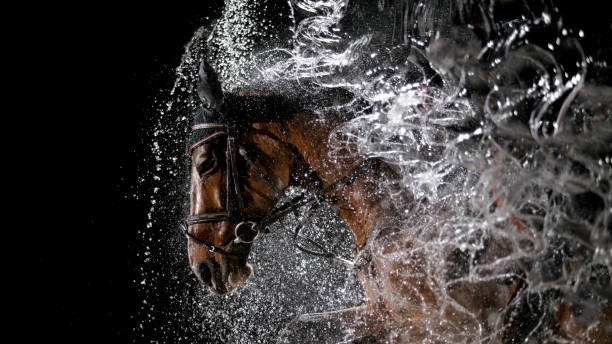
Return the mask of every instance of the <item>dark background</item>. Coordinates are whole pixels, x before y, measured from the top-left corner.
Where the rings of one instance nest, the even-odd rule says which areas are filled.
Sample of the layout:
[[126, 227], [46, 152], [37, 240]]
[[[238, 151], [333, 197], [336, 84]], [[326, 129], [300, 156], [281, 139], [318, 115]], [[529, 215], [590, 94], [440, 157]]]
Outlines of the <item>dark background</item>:
[[[23, 332], [25, 338], [32, 336], [56, 337], [63, 342], [129, 342], [133, 337], [131, 333], [137, 322], [133, 317], [138, 311], [140, 301], [134, 281], [135, 272], [138, 268], [134, 253], [141, 248], [136, 229], [145, 226], [148, 204], [134, 197], [147, 183], [137, 184], [139, 170], [148, 167], [140, 162], [149, 153], [147, 144], [156, 114], [156, 99], [167, 93], [175, 80], [174, 69], [179, 64], [184, 47], [197, 27], [207, 23], [206, 17], [213, 18], [219, 15], [223, 2], [206, 0], [185, 6], [148, 5], [136, 9], [120, 6], [76, 8], [52, 8], [29, 20], [31, 32], [19, 42], [31, 50], [24, 62], [34, 75], [23, 82], [29, 86], [23, 108], [35, 107], [36, 119], [41, 125], [32, 135], [32, 145], [24, 171], [40, 196], [24, 216], [43, 216], [46, 221], [36, 221], [35, 239], [26, 243], [31, 253], [25, 273], [35, 279], [27, 281], [29, 294], [25, 312], [30, 318], [34, 313], [35, 329]], [[562, 2], [562, 10], [569, 26], [584, 28], [587, 33], [604, 33], [607, 39], [593, 39], [592, 46], [609, 44], [610, 22], [606, 11], [587, 2]]]
[[197, 27], [218, 16], [223, 2], [207, 0], [181, 7], [157, 5], [134, 8], [115, 6], [51, 8], [30, 19], [32, 33], [23, 38], [22, 43], [32, 50], [26, 65], [35, 75], [25, 80], [31, 95], [25, 102], [35, 105], [40, 126], [32, 135], [35, 139], [31, 148], [35, 154], [27, 158], [27, 176], [39, 196], [34, 204], [25, 196], [31, 206], [24, 216], [43, 216], [45, 221], [36, 222], [35, 239], [27, 243], [31, 253], [25, 273], [28, 278], [28, 307], [23, 307], [26, 319], [35, 326], [21, 332], [24, 338], [56, 338], [62, 343], [121, 343], [134, 341], [133, 327], [138, 326], [137, 315], [142, 298], [138, 294], [135, 281], [139, 262], [134, 255], [144, 246], [136, 232], [146, 225], [149, 204], [142, 194], [151, 181], [138, 182], [138, 178], [150, 165], [145, 161], [150, 154], [150, 141], [160, 99], [166, 99], [175, 79], [174, 69], [178, 66], [186, 44]]

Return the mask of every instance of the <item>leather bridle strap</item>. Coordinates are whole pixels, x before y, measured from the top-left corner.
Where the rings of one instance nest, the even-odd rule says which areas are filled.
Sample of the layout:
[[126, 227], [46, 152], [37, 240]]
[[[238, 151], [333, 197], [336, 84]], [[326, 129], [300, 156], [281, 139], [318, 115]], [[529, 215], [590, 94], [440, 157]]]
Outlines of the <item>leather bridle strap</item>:
[[[236, 154], [235, 139], [233, 136], [229, 136], [228, 139], [226, 155], [226, 160], [229, 165], [228, 168], [229, 172], [228, 175], [231, 175], [233, 187], [233, 195], [236, 199], [228, 198], [228, 210], [231, 214], [235, 214], [237, 219], [242, 219], [243, 216], [244, 206], [242, 195], [239, 182], [238, 169], [236, 161]], [[227, 192], [229, 197], [231, 192], [230, 189], [230, 184], [228, 179]], [[235, 199], [234, 203], [230, 202]]]
[[329, 185], [319, 192], [318, 197], [323, 198], [326, 194], [342, 184], [348, 185], [352, 184], [357, 177], [367, 169], [375, 166], [380, 160], [374, 159], [367, 159], [345, 176], [340, 178]]
[[[235, 138], [231, 134], [228, 127], [222, 124], [213, 123], [195, 125], [193, 129], [204, 129], [215, 128], [222, 129], [198, 141], [189, 147], [189, 153], [198, 146], [202, 145], [222, 134], [227, 135], [226, 162], [227, 167], [226, 180], [226, 211], [206, 213], [188, 216], [181, 225], [184, 234], [188, 239], [210, 251], [225, 255], [233, 255], [223, 249], [211, 244], [206, 243], [196, 238], [188, 232], [188, 226], [196, 224], [229, 221], [243, 221], [244, 203], [240, 187], [236, 157], [236, 151], [240, 154], [250, 167], [254, 169], [257, 174], [275, 193], [278, 198], [282, 197], [282, 192], [268, 176], [255, 163], [248, 155], [243, 146], [236, 150]], [[340, 178], [318, 192], [314, 195], [301, 194], [280, 206], [275, 207], [258, 223], [251, 228], [256, 232], [265, 232], [267, 226], [290, 212], [303, 206], [322, 201], [326, 199], [326, 194], [341, 185], [350, 185], [361, 173], [375, 164], [379, 160], [369, 159], [362, 163], [348, 174]], [[353, 263], [328, 251], [320, 244], [298, 233], [304, 223], [300, 223], [293, 232], [294, 246], [304, 252], [312, 255], [324, 257], [348, 265]], [[319, 252], [311, 250], [297, 243], [297, 238], [305, 241], [317, 248]]]
[[[191, 215], [186, 217], [185, 224], [191, 225], [205, 223], [219, 222], [232, 220], [234, 218], [227, 212], [218, 212], [214, 213], [208, 213], [200, 215]], [[201, 216], [205, 214], [207, 216]]]
[[226, 211], [189, 215], [185, 221], [187, 225], [218, 222], [241, 219], [244, 207], [243, 199], [240, 190], [236, 160], [235, 138], [231, 134], [228, 127], [222, 124], [212, 123], [195, 125], [192, 129], [203, 129], [197, 126], [206, 125], [202, 128], [218, 128], [223, 130], [215, 132], [190, 146], [189, 153], [191, 154], [194, 148], [206, 143], [223, 134], [228, 136], [227, 141], [225, 161], [227, 165], [226, 182], [226, 200], [225, 205]]
[[263, 228], [277, 220], [292, 211], [296, 209], [316, 201], [320, 201], [325, 199], [326, 194], [342, 184], [349, 185], [353, 183], [356, 178], [367, 169], [372, 167], [379, 161], [375, 159], [368, 159], [358, 166], [345, 176], [340, 178], [321, 190], [313, 196], [309, 197], [305, 194], [298, 195], [282, 205], [271, 210], [257, 226], [259, 228]]
[[190, 225], [205, 223], [214, 223], [226, 221], [241, 221], [243, 216], [244, 204], [240, 188], [237, 163], [236, 160], [236, 148], [235, 139], [231, 134], [230, 130], [227, 125], [216, 123], [204, 123], [192, 126], [192, 130], [205, 129], [222, 129], [211, 134], [196, 142], [189, 147], [188, 152], [191, 156], [193, 149], [214, 139], [221, 135], [227, 135], [227, 144], [225, 153], [226, 169], [226, 211], [205, 213], [187, 216], [181, 226], [184, 235], [188, 239], [212, 252], [218, 253], [223, 255], [232, 256], [232, 254], [219, 247], [202, 241], [190, 234], [188, 229]]
[[211, 252], [213, 253], [217, 253], [228, 256], [238, 256], [233, 253], [227, 251], [221, 248], [211, 244], [209, 244], [200, 240], [196, 237], [192, 235], [188, 232], [188, 224], [186, 220], [185, 222], [180, 224], [183, 233], [188, 240], [192, 240], [195, 243], [205, 248]]
[[[265, 218], [256, 226], [256, 230], [263, 232], [267, 226], [292, 211], [304, 206], [309, 205], [306, 217], [301, 220], [291, 233], [293, 236], [293, 243], [296, 248], [305, 253], [316, 256], [328, 259], [337, 263], [353, 268], [355, 267], [354, 262], [348, 260], [325, 249], [325, 247], [317, 242], [307, 237], [301, 235], [300, 231], [303, 226], [305, 221], [310, 215], [313, 206], [312, 203], [324, 201], [326, 194], [341, 185], [349, 185], [353, 183], [356, 178], [369, 168], [373, 167], [380, 161], [376, 159], [368, 159], [362, 163], [345, 176], [340, 178], [321, 190], [316, 195], [308, 197], [306, 194], [300, 194], [282, 205], [271, 210]], [[310, 249], [298, 243], [297, 238], [316, 248], [318, 251]]]
[[187, 151], [189, 155], [191, 155], [194, 149], [206, 143], [219, 136], [224, 135], [228, 135], [228, 134], [227, 130], [221, 130], [223, 131], [218, 131], [211, 134], [195, 142], [189, 146]]

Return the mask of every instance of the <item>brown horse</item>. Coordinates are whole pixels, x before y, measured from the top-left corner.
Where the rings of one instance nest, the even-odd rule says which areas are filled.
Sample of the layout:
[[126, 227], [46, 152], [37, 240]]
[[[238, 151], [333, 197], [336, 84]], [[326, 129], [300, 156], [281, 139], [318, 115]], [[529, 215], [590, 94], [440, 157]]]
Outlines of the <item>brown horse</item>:
[[[397, 210], [388, 193], [379, 187], [384, 181], [399, 177], [393, 166], [379, 161], [370, 162], [356, 153], [347, 159], [333, 159], [328, 138], [343, 119], [332, 115], [322, 116], [306, 111], [281, 97], [257, 95], [247, 92], [223, 95], [213, 70], [204, 62], [200, 69], [199, 93], [205, 107], [195, 114], [188, 150], [191, 156], [190, 214], [186, 220], [185, 233], [188, 238], [188, 252], [191, 268], [199, 280], [217, 293], [225, 295], [247, 280], [252, 270], [247, 260], [253, 240], [270, 223], [290, 210], [314, 200], [299, 196], [285, 207], [276, 205], [286, 187], [297, 186], [310, 190], [317, 200], [327, 202], [338, 214], [353, 233], [356, 246], [355, 268], [364, 288], [365, 300], [362, 306], [328, 313], [303, 315], [291, 324], [283, 335], [295, 342], [311, 342], [318, 326], [331, 325], [335, 332], [326, 331], [322, 342], [336, 342], [368, 337], [374, 339], [384, 337], [387, 342], [442, 342], [446, 339], [455, 342], [471, 342], [471, 337], [488, 338], [490, 342], [511, 342], [523, 325], [511, 316], [497, 316], [500, 310], [509, 308], [522, 284], [519, 277], [476, 282], [464, 280], [445, 287], [432, 283], [424, 269], [427, 256], [419, 250], [412, 250], [414, 244], [401, 239], [398, 228], [386, 220], [397, 217]], [[603, 329], [591, 328], [575, 319], [565, 307], [556, 314], [557, 328], [563, 337], [577, 339], [594, 338], [603, 343], [606, 339]], [[504, 255], [509, 246], [503, 242], [489, 242], [481, 253], [480, 261], [485, 263]], [[461, 266], [459, 252], [449, 252], [446, 263]], [[443, 208], [436, 210], [441, 218], [447, 217], [451, 209]], [[441, 302], [441, 294], [448, 296], [453, 302]], [[601, 316], [608, 318], [601, 323], [610, 322], [610, 311]], [[411, 216], [415, 222], [420, 215], [416, 213]], [[388, 259], [399, 254], [402, 259]], [[431, 314], [442, 314], [434, 319]]]

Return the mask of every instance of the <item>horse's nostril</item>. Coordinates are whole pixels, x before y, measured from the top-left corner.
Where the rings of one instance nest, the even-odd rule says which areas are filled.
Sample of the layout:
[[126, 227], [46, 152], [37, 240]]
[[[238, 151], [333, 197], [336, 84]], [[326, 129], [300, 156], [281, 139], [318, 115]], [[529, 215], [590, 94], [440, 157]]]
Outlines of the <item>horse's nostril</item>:
[[212, 273], [207, 263], [205, 262], [201, 262], [203, 263], [200, 263], [197, 270], [197, 274], [200, 280], [205, 284], [211, 287], [211, 283]]

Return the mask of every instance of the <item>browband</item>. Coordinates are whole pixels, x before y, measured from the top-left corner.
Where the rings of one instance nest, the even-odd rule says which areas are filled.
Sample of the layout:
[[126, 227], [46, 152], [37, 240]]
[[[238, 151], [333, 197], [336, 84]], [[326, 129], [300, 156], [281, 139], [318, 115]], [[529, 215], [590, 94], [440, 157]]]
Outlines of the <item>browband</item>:
[[227, 135], [227, 131], [217, 131], [197, 141], [188, 147], [188, 154], [191, 155], [193, 150], [194, 149], [203, 144], [221, 135]]
[[201, 124], [196, 124], [192, 126], [192, 130], [206, 129], [219, 128], [227, 128], [227, 125], [220, 123], [199, 123]]

